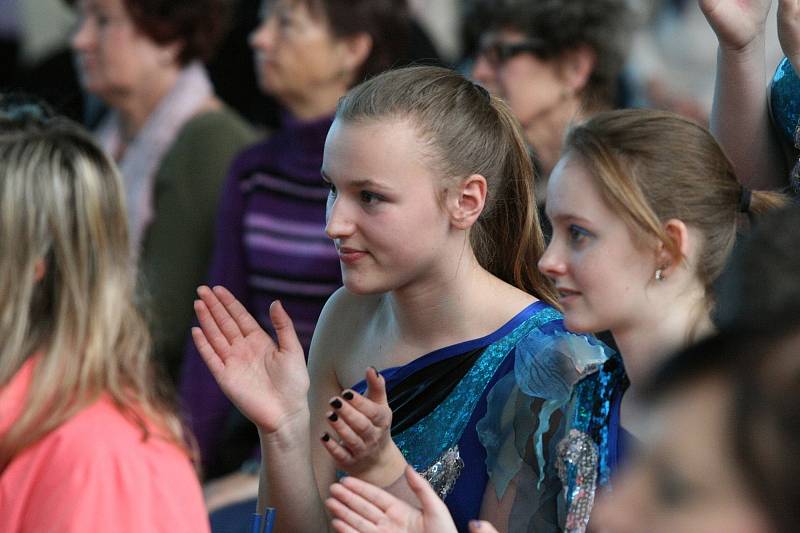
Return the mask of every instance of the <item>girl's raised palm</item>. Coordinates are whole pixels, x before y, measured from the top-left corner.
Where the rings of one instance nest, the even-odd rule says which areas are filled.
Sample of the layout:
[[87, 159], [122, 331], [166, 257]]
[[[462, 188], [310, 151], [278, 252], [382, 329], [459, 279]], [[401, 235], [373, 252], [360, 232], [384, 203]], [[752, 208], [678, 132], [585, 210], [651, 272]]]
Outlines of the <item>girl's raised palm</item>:
[[270, 317], [277, 335], [277, 345], [243, 306], [229, 291], [219, 286], [212, 289], [204, 286], [197, 289], [200, 300], [195, 301], [194, 308], [201, 326], [192, 329], [192, 335], [199, 352], [223, 391], [246, 417], [257, 425], [262, 432], [272, 433], [290, 423], [308, 425], [308, 409], [307, 394], [309, 387], [309, 378], [302, 349], [289, 316], [277, 301], [270, 306]]
[[764, 34], [766, 21], [771, 5], [772, 0], [698, 0], [699, 5], [710, 25], [716, 34], [721, 46], [736, 51], [744, 49], [749, 45], [760, 35]]

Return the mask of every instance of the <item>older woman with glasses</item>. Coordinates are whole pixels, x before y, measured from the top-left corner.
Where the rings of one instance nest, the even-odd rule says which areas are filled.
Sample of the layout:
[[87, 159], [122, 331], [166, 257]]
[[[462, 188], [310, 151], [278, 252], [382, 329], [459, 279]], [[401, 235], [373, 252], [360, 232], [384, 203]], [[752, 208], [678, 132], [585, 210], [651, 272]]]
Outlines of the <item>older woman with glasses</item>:
[[472, 71], [473, 78], [492, 92], [505, 99], [522, 125], [528, 142], [534, 152], [540, 175], [547, 177], [558, 159], [567, 126], [596, 112], [613, 108], [616, 101], [618, 80], [625, 58], [630, 13], [625, 0], [504, 0], [491, 2], [476, 0], [471, 12], [482, 17], [480, 43]]

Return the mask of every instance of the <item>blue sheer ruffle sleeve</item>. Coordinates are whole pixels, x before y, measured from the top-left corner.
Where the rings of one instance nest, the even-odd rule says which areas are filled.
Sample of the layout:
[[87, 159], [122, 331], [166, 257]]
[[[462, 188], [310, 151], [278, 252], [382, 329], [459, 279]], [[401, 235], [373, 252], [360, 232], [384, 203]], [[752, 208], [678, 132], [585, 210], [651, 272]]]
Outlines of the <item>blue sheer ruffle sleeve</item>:
[[[546, 331], [537, 328], [520, 340], [515, 349], [515, 371], [501, 379], [490, 392], [486, 414], [477, 426], [479, 438], [486, 451], [487, 470], [495, 488], [496, 495], [499, 501], [514, 478], [534, 479], [536, 492], [540, 494], [554, 483], [558, 483], [555, 452], [556, 445], [565, 434], [563, 426], [576, 384], [602, 366], [610, 356], [611, 350], [591, 336], [574, 334], [562, 329]], [[543, 505], [543, 501], [528, 501], [532, 515]]]

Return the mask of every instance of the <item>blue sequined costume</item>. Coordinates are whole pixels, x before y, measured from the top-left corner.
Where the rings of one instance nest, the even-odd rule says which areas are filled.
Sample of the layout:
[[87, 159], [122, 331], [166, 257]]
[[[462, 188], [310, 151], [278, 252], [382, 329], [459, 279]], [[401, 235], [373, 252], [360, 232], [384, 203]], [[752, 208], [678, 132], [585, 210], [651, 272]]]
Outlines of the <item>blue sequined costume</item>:
[[[460, 531], [466, 531], [469, 519], [477, 519], [490, 481], [498, 501], [504, 496], [513, 479], [515, 490], [509, 530], [547, 532], [562, 531], [559, 503], [562, 487], [553, 458], [564, 418], [565, 401], [548, 402], [550, 397], [572, 398], [573, 385], [588, 372], [597, 368], [607, 357], [592, 338], [566, 333], [560, 312], [541, 302], [535, 302], [491, 335], [431, 352], [404, 366], [382, 370], [394, 415], [392, 435], [408, 462], [428, 479], [444, 499]], [[426, 396], [438, 394], [444, 386], [447, 390], [423, 416], [405, 416], [408, 403], [426, 403]], [[518, 381], [530, 382], [537, 374], [547, 390], [530, 391], [534, 396], [519, 394]], [[436, 366], [442, 376], [459, 375], [452, 385], [437, 385], [434, 378], [419, 376], [435, 374]], [[366, 388], [363, 381], [352, 388], [360, 392]], [[579, 365], [574, 363], [582, 354], [585, 360]], [[414, 401], [402, 399], [414, 394]]]
[[[783, 144], [792, 149], [796, 159], [800, 148], [800, 91], [800, 81], [787, 57], [779, 63], [771, 82], [769, 94], [770, 103], [769, 107], [773, 123]], [[790, 183], [795, 194], [800, 194], [800, 160], [797, 160], [790, 174]]]
[[584, 532], [588, 521], [596, 488], [610, 486], [611, 476], [626, 456], [631, 437], [620, 425], [620, 410], [622, 398], [629, 384], [620, 355], [615, 352], [599, 370], [581, 380], [574, 389], [567, 412], [565, 427], [566, 436], [560, 444], [559, 457], [560, 476], [564, 482], [565, 494], [566, 530], [570, 532]]
[[[560, 478], [562, 493], [556, 497], [558, 510], [557, 525], [565, 531], [585, 532], [597, 485], [607, 483], [609, 471], [616, 458], [619, 431], [618, 410], [625, 379], [620, 358], [594, 337], [566, 332], [562, 326], [545, 336], [536, 336], [526, 339], [526, 349], [516, 351], [515, 372], [499, 381], [490, 394], [487, 415], [477, 426], [488, 453], [487, 463], [496, 488], [501, 492], [512, 478], [517, 478], [517, 491], [525, 490], [525, 503], [533, 509], [515, 517], [514, 530], [529, 531], [549, 531], [554, 529], [541, 521], [540, 507], [546, 502], [542, 498], [547, 482], [554, 477]], [[537, 421], [530, 423], [530, 412], [539, 412]]]

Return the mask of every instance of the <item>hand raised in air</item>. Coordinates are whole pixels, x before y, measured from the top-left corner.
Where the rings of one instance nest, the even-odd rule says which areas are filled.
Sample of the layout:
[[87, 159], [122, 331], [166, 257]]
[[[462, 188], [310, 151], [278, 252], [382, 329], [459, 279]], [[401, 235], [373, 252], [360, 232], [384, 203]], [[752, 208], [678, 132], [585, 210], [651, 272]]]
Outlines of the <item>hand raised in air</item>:
[[763, 37], [767, 17], [773, 0], [699, 0], [699, 5], [710, 25], [716, 34], [719, 41], [720, 47], [734, 51], [741, 51], [753, 43], [759, 37]]
[[290, 318], [278, 301], [270, 305], [270, 318], [277, 334], [277, 345], [237, 299], [223, 287], [210, 288], [203, 286], [197, 290], [200, 299], [195, 301], [194, 307], [200, 326], [192, 329], [192, 336], [200, 354], [223, 391], [244, 415], [257, 425], [262, 432], [272, 433], [289, 424], [303, 425], [307, 428], [309, 413], [307, 396], [309, 380], [303, 352]]

